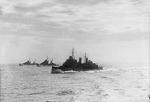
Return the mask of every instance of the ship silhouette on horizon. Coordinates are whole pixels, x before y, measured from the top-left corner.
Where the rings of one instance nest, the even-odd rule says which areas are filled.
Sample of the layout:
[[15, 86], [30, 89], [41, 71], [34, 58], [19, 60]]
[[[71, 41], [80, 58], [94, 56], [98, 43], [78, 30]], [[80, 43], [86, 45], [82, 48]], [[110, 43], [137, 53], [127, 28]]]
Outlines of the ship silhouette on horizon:
[[85, 52], [84, 59], [84, 60], [83, 62], [81, 57], [79, 57], [79, 60], [76, 59], [74, 53], [74, 49], [72, 49], [72, 55], [67, 58], [69, 59], [65, 59], [67, 60], [60, 66], [57, 64], [53, 63], [53, 58], [50, 62], [48, 58], [48, 57], [42, 62], [40, 64], [35, 62], [34, 60], [33, 63], [30, 61], [30, 59], [23, 63], [19, 64], [19, 66], [28, 65], [35, 65], [39, 67], [44, 66], [50, 66], [52, 67], [51, 72], [52, 73], [63, 73], [67, 71], [81, 71], [96, 70], [102, 70], [103, 68], [103, 67], [98, 65], [90, 60], [88, 58]]
[[81, 71], [96, 70], [102, 70], [103, 68], [102, 66], [98, 66], [95, 62], [94, 64], [91, 60], [90, 61], [86, 55], [86, 52], [84, 57], [84, 61], [82, 64], [82, 59], [80, 56], [78, 62], [76, 58], [75, 60], [74, 51], [74, 49], [72, 49], [72, 55], [67, 59], [66, 60], [62, 65], [63, 66], [52, 66], [51, 73], [64, 73], [66, 71]]
[[40, 63], [36, 63], [35, 61], [31, 62], [30, 58], [28, 58], [30, 59], [25, 62], [18, 65], [20, 66], [27, 65], [27, 66], [30, 65], [35, 65], [39, 67], [42, 66], [57, 66], [57, 64], [53, 63], [53, 58], [50, 62], [48, 59], [48, 56], [44, 61]]
[[43, 62], [37, 65], [38, 66], [57, 66], [57, 64], [53, 63], [53, 58], [50, 62], [48, 59], [48, 56]]
[[40, 65], [34, 61], [32, 63], [29, 57], [29, 61], [28, 59], [26, 62], [19, 64], [19, 66], [28, 65]]

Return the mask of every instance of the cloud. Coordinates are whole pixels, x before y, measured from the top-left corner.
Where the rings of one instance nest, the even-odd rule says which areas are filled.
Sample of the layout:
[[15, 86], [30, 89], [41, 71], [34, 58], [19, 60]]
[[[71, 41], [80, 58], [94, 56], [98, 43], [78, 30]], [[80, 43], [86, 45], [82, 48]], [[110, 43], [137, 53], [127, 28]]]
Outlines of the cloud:
[[[6, 47], [12, 48], [19, 53], [25, 53], [20, 55], [24, 56], [31, 52], [38, 53], [42, 54], [41, 49], [43, 49], [44, 54], [48, 54], [50, 52], [54, 54], [56, 52], [51, 52], [50, 48], [57, 49], [57, 54], [62, 47], [68, 49], [73, 46], [83, 49], [86, 47], [92, 48], [92, 45], [98, 45], [96, 46], [106, 45], [112, 42], [115, 42], [115, 44], [122, 43], [139, 42], [137, 41], [147, 40], [149, 32], [149, 4], [150, 4], [149, 0], [50, 0], [52, 1], [46, 0], [3, 0], [0, 3], [0, 28], [1, 46]], [[27, 47], [28, 51], [26, 51], [22, 46]], [[8, 44], [10, 46], [5, 46]], [[11, 52], [7, 51], [9, 52], [11, 56]], [[32, 49], [35, 48], [36, 50]]]
[[2, 15], [2, 8], [0, 6], [0, 15]]
[[34, 13], [42, 9], [46, 8], [50, 8], [54, 6], [54, 4], [50, 2], [43, 2], [45, 3], [41, 3], [36, 5], [29, 5], [25, 4], [27, 5], [23, 4], [16, 4], [14, 7], [17, 12], [24, 13], [28, 13], [29, 12]]
[[[142, 11], [138, 11], [137, 7], [133, 5], [129, 2], [122, 3], [118, 5], [119, 4], [109, 3], [101, 3], [94, 6], [89, 6], [77, 7], [73, 5], [69, 6], [69, 4], [75, 3], [76, 4], [81, 3], [81, 4], [85, 2], [89, 3], [94, 2], [98, 2], [97, 0], [91, 1], [93, 0], [73, 0], [67, 1], [69, 0], [62, 0], [62, 4], [57, 1], [50, 2], [46, 1], [43, 2], [42, 0], [37, 1], [33, 1], [30, 3], [24, 0], [23, 1], [15, 0], [15, 4], [9, 1], [13, 6], [11, 6], [13, 10], [13, 13], [7, 13], [3, 16], [0, 17], [2, 21], [3, 20], [7, 22], [16, 23], [24, 23], [35, 29], [32, 30], [35, 30], [50, 31], [47, 29], [52, 28], [52, 29], [69, 28], [71, 32], [72, 31], [80, 30], [84, 32], [93, 33], [91, 32], [113, 33], [119, 33], [129, 30], [135, 30], [140, 29], [144, 31], [147, 30], [148, 32], [148, 25], [147, 20], [148, 22], [148, 17], [145, 15], [140, 16], [140, 15]], [[68, 3], [68, 6], [64, 6], [63, 3]], [[102, 0], [100, 0], [100, 2], [105, 2]], [[117, 1], [119, 0], [113, 0], [115, 1], [113, 2]]]
[[54, 0], [58, 2], [58, 3], [67, 4], [79, 6], [84, 5], [94, 5], [98, 4], [102, 2], [108, 2], [112, 0]]
[[31, 0], [33, 1], [29, 0], [3, 0], [6, 1], [9, 3], [14, 4], [21, 4], [28, 5], [32, 6], [41, 4], [41, 3], [49, 1], [50, 0], [43, 0], [45, 1], [41, 0]]

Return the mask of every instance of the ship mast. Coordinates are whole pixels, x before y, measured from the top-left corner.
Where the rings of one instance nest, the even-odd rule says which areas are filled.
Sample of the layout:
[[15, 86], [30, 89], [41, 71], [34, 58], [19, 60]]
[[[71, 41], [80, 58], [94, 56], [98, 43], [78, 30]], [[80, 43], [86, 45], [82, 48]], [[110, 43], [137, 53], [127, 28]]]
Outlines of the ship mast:
[[86, 58], [87, 60], [86, 53], [85, 51], [85, 57], [84, 55], [85, 59], [85, 64], [86, 62]]
[[28, 61], [31, 62], [30, 57]]
[[47, 61], [48, 59], [48, 55], [46, 59]]
[[51, 63], [53, 63], [53, 57], [51, 60]]
[[72, 50], [72, 58], [74, 59], [75, 58], [74, 53], [74, 47]]

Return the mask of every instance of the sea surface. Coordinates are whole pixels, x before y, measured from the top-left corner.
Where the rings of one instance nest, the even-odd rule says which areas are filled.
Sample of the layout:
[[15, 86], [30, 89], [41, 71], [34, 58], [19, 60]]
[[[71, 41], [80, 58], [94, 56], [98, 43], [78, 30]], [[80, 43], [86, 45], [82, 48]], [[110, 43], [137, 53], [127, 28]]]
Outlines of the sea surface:
[[50, 69], [51, 71], [51, 67], [45, 67], [27, 66], [9, 65], [5, 65], [0, 67], [1, 75], [1, 102], [148, 102], [149, 88], [150, 88], [149, 83], [149, 71], [147, 67], [140, 67], [110, 68], [104, 68], [104, 70], [98, 71], [91, 71], [70, 73], [60, 74], [51, 74]]

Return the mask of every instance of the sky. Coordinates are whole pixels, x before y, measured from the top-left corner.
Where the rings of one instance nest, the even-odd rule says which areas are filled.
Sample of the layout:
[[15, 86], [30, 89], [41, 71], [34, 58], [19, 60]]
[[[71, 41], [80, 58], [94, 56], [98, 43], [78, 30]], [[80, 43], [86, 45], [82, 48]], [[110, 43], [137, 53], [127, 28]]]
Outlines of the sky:
[[85, 51], [88, 57], [92, 60], [96, 62], [101, 64], [114, 65], [138, 65], [136, 64], [148, 65], [149, 59], [149, 46], [150, 14], [150, 0], [0, 0], [0, 64], [17, 63], [23, 62], [28, 59], [35, 60], [39, 62], [43, 61], [47, 56], [52, 59], [57, 63], [62, 63], [71, 53], [71, 49], [75, 47], [75, 55], [77, 59], [80, 56], [84, 56]]

